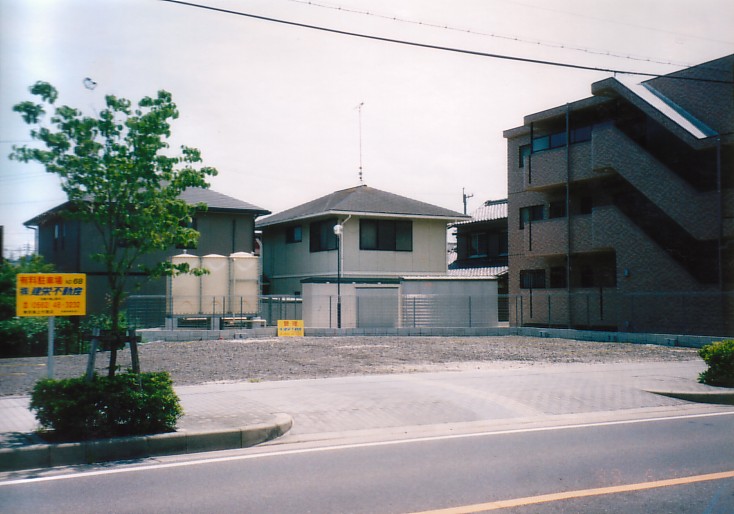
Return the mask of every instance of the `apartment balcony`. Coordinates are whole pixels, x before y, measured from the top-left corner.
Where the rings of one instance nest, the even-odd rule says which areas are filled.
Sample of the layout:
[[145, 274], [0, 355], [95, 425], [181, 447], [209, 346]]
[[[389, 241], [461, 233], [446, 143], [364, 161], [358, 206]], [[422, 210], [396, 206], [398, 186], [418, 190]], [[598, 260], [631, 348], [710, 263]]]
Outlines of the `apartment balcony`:
[[[529, 164], [525, 167], [524, 182], [524, 190], [541, 190], [561, 186], [566, 183], [568, 172], [566, 162], [566, 146], [531, 154]], [[592, 169], [591, 150], [592, 142], [572, 144], [570, 148], [571, 172], [571, 182], [593, 179], [599, 176]]]
[[[568, 249], [568, 219], [564, 217], [538, 221], [534, 221], [526, 226], [522, 233], [525, 252], [537, 256], [567, 255]], [[572, 243], [571, 248], [572, 253], [586, 253], [594, 250], [593, 237], [593, 215], [583, 215], [571, 217], [570, 223]]]

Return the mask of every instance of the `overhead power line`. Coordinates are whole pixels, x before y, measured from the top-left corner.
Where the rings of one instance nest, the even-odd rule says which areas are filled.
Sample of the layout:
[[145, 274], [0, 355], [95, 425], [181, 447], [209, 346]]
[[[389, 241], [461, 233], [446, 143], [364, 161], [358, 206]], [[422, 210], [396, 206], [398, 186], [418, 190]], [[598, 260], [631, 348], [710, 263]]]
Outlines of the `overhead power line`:
[[534, 64], [538, 64], [565, 68], [599, 72], [657, 78], [665, 76], [669, 78], [700, 82], [708, 82], [729, 84], [733, 81], [677, 76], [672, 76], [643, 72], [590, 66], [553, 61], [490, 53], [417, 42], [384, 37], [342, 30], [258, 15], [178, 0], [162, 0], [166, 2], [207, 10], [281, 24], [336, 34], [416, 47], [464, 54]]
[[340, 12], [344, 12], [382, 19], [394, 22], [441, 29], [460, 33], [509, 41], [565, 50], [575, 51], [590, 54], [622, 59], [681, 67], [687, 67], [691, 64], [664, 61], [648, 57], [615, 53], [607, 50], [595, 49], [555, 42], [524, 38], [519, 36], [480, 31], [456, 27], [445, 24], [434, 23], [409, 19], [385, 14], [316, 2], [311, 0], [286, 0], [291, 2]]

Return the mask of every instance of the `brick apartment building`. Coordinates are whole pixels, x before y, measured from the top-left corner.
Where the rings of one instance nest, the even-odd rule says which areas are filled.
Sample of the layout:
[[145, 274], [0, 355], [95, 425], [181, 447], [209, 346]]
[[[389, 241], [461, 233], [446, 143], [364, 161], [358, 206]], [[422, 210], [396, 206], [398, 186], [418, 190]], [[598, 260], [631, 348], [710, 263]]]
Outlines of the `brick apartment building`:
[[720, 59], [642, 82], [622, 77], [610, 78], [591, 84], [591, 97], [524, 117], [524, 125], [503, 132], [508, 144], [508, 210], [510, 321], [513, 326], [545, 326], [644, 332], [734, 336], [734, 54]]

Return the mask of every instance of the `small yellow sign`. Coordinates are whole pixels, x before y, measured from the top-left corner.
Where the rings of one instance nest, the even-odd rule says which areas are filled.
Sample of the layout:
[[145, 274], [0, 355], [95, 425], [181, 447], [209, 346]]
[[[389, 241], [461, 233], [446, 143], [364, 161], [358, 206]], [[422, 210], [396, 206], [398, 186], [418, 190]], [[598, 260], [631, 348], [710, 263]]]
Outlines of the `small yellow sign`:
[[27, 274], [21, 273], [17, 275], [16, 294], [16, 316], [86, 316], [86, 275], [73, 273], [37, 273]]
[[304, 324], [303, 320], [278, 320], [277, 325], [277, 333], [278, 337], [293, 337], [304, 336]]

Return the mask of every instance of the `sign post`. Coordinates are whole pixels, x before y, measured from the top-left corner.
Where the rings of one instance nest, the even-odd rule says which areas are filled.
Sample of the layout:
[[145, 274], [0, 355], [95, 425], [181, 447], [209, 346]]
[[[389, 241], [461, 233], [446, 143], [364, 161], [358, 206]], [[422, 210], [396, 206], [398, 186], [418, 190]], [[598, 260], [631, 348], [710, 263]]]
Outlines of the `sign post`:
[[20, 317], [48, 317], [48, 377], [53, 379], [54, 371], [54, 363], [53, 358], [54, 350], [55, 316], [86, 316], [86, 275], [75, 273], [21, 273], [17, 275], [16, 292], [16, 315]]

